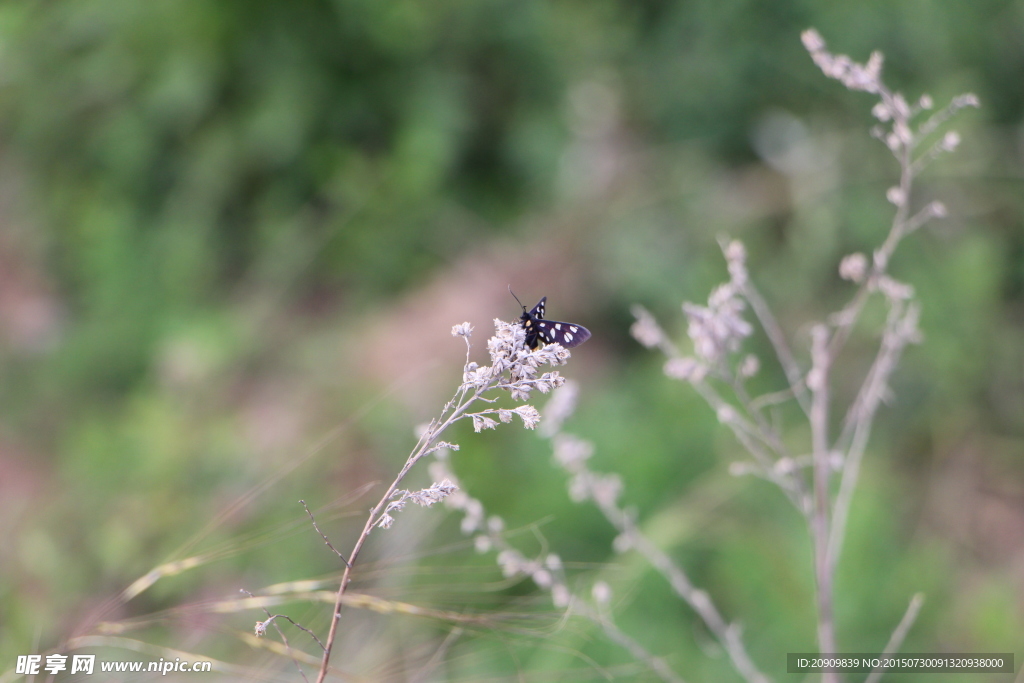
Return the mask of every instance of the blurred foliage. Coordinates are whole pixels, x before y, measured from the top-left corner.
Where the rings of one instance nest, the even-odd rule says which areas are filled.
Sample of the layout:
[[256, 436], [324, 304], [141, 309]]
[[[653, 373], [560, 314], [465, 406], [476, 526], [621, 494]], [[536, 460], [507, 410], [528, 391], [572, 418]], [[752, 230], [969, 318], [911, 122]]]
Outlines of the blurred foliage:
[[[892, 216], [884, 194], [898, 169], [869, 135], [871, 99], [823, 78], [799, 44], [799, 31], [815, 25], [835, 50], [863, 60], [875, 48], [886, 54], [886, 81], [914, 97], [924, 88], [940, 103], [963, 90], [977, 92], [984, 106], [957, 119], [963, 149], [930, 169], [918, 199], [943, 198], [952, 218], [908, 241], [892, 268], [921, 294], [926, 342], [907, 354], [875, 432], [839, 575], [839, 639], [848, 651], [880, 649], [916, 590], [928, 598], [906, 650], [1010, 651], [1024, 628], [1024, 461], [1024, 194], [1021, 190], [1024, 90], [1024, 3], [1005, 1], [824, 3], [805, 0], [477, 1], [197, 0], [1, 0], [0, 5], [0, 356], [0, 669], [95, 629], [95, 621], [158, 615], [129, 635], [142, 641], [271, 670], [291, 664], [238, 643], [262, 612], [210, 616], [181, 606], [291, 580], [336, 576], [338, 567], [294, 501], [306, 498], [339, 549], [350, 547], [373, 493], [362, 488], [390, 477], [412, 443], [413, 425], [431, 416], [402, 394], [432, 372], [456, 382], [458, 365], [403, 375], [367, 372], [370, 353], [392, 341], [373, 324], [387, 316], [412, 338], [468, 318], [432, 298], [445, 281], [471, 301], [485, 288], [504, 294], [505, 274], [547, 273], [522, 284], [551, 297], [596, 333], [567, 368], [586, 388], [571, 430], [596, 442], [595, 468], [620, 473], [645, 530], [740, 622], [756, 663], [781, 678], [785, 652], [814, 649], [813, 585], [806, 531], [775, 490], [725, 473], [741, 452], [692, 392], [660, 374], [660, 361], [628, 339], [629, 305], [641, 301], [684, 338], [679, 301], [702, 299], [724, 275], [715, 237], [737, 235], [748, 244], [752, 271], [797, 346], [806, 346], [807, 326], [850, 296], [834, 269], [842, 255], [878, 244]], [[356, 587], [395, 600], [495, 616], [493, 625], [453, 638], [437, 680], [563, 675], [599, 678], [599, 665], [631, 681], [652, 676], [588, 624], [565, 623], [528, 581], [506, 586], [490, 556], [475, 555], [444, 512], [414, 510], [373, 539]], [[557, 551], [581, 592], [597, 577], [612, 583], [621, 627], [691, 680], [736, 680], [697, 617], [637, 558], [611, 553], [612, 531], [592, 508], [571, 504], [545, 441], [505, 428], [496, 435], [458, 431], [455, 467], [472, 494], [505, 519], [526, 552]], [[335, 660], [373, 680], [399, 680], [424, 667], [452, 625], [358, 611], [359, 633], [348, 633]], [[837, 378], [840, 399], [849, 398], [870, 357], [873, 338], [867, 324]], [[191, 557], [199, 567], [169, 574], [126, 605], [115, 596], [154, 566]], [[328, 606], [300, 603], [277, 608], [323, 634]], [[765, 366], [764, 388], [780, 386], [779, 370]], [[467, 262], [493, 278], [465, 280]], [[513, 316], [513, 305], [480, 317]]]

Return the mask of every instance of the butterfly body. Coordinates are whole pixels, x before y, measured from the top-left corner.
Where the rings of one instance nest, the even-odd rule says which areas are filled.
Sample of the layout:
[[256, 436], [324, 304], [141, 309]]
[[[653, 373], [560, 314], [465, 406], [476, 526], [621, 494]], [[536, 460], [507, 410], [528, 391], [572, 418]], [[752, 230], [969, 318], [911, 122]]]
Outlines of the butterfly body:
[[526, 333], [526, 346], [535, 350], [541, 341], [545, 344], [557, 343], [568, 349], [577, 346], [588, 340], [591, 336], [590, 330], [578, 324], [544, 319], [546, 299], [544, 296], [533, 309], [528, 312], [524, 305], [521, 317], [521, 323]]

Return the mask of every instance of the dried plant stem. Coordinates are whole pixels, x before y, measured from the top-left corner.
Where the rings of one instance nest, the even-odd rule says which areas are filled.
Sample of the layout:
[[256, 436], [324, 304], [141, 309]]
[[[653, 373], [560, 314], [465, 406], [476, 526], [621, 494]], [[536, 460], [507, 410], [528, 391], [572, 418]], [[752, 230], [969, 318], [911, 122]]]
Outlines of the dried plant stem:
[[757, 317], [770, 341], [785, 373], [794, 397], [805, 413], [809, 414], [810, 408], [805, 394], [802, 373], [788, 345], [785, 335], [768, 306], [757, 289], [750, 281], [743, 283], [742, 292], [744, 297], [751, 307]]
[[749, 656], [741, 638], [741, 629], [735, 624], [727, 623], [707, 593], [695, 587], [683, 570], [641, 533], [629, 515], [612, 502], [597, 500], [599, 509], [609, 522], [628, 539], [630, 547], [638, 552], [660, 573], [664, 576], [675, 593], [685, 601], [701, 618], [728, 654], [737, 672], [749, 683], [769, 683], [770, 679], [760, 672]]
[[[909, 630], [915, 621], [925, 598], [922, 593], [917, 593], [912, 598], [904, 615], [894, 631], [882, 653], [883, 658], [894, 653], [899, 649]], [[885, 669], [880, 667], [873, 670], [864, 683], [877, 683], [884, 673]]]
[[[504, 522], [496, 515], [488, 516], [482, 504], [462, 492], [461, 496], [449, 498], [445, 503], [464, 512], [462, 527], [464, 533], [478, 533], [475, 542], [478, 552], [497, 551], [496, 559], [506, 577], [527, 576], [541, 589], [549, 592], [554, 606], [567, 608], [565, 619], [574, 614], [583, 617], [600, 626], [609, 640], [619, 645], [639, 661], [645, 662], [657, 676], [667, 683], [685, 683], [664, 660], [650, 652], [642, 645], [619, 628], [606, 606], [606, 599], [597, 598], [591, 603], [573, 594], [568, 585], [561, 559], [554, 553], [541, 552], [545, 557], [531, 560], [523, 556], [516, 547], [507, 540], [504, 531]], [[441, 457], [432, 466], [433, 475], [457, 482], [457, 476], [449, 470], [446, 458]], [[552, 423], [558, 422], [557, 409], [547, 411]], [[571, 406], [563, 405], [563, 417], [571, 410]], [[573, 396], [576, 389], [567, 386]]]
[[[752, 424], [742, 418], [733, 411], [733, 416], [727, 423], [737, 439], [756, 460], [764, 476], [778, 486], [798, 510], [803, 510], [803, 487], [800, 480], [779, 472], [774, 466], [776, 460], [763, 446], [773, 447], [773, 440], [765, 435]], [[724, 411], [732, 411], [731, 407], [708, 383], [695, 381], [691, 384], [705, 400], [710, 405], [721, 415]]]
[[[300, 625], [290, 618], [284, 615], [272, 615], [268, 609], [263, 609], [268, 618], [262, 625], [264, 631], [267, 625], [272, 624], [284, 644], [285, 649], [304, 681], [308, 683], [308, 679], [297, 659], [296, 659], [286, 635], [274, 621], [277, 618], [281, 617], [286, 619], [294, 625], [307, 633], [323, 648], [323, 645], [312, 631]], [[252, 593], [244, 589], [240, 590], [251, 598], [254, 597]]]
[[[891, 257], [899, 243], [906, 233], [906, 226], [909, 203], [913, 182], [912, 153], [910, 145], [904, 145], [901, 153], [898, 157], [901, 168], [900, 180], [898, 188], [903, 200], [897, 207], [888, 235], [880, 248], [875, 251], [871, 272], [864, 280], [850, 303], [835, 317], [837, 324], [828, 345], [829, 356], [832, 360], [837, 357], [844, 346], [869, 297], [878, 277], [886, 272]], [[884, 102], [892, 99], [891, 93], [883, 89], [882, 94]]]
[[[316, 683], [322, 683], [327, 673], [331, 654], [337, 633], [345, 591], [351, 580], [351, 573], [362, 548], [395, 492], [412, 467], [429, 451], [430, 447], [447, 428], [461, 417], [475, 400], [480, 397], [483, 390], [478, 388], [469, 399], [460, 402], [446, 419], [439, 424], [432, 424], [423, 435], [399, 473], [374, 508], [370, 511], [363, 529], [349, 554], [348, 559], [336, 597], [331, 623]], [[457, 399], [447, 405], [450, 407], [456, 403]], [[458, 398], [463, 398], [466, 393], [461, 393]]]
[[303, 499], [298, 502], [304, 507], [304, 508], [310, 518], [311, 522], [315, 529], [323, 539], [328, 548], [329, 548], [344, 562], [346, 566], [351, 566], [351, 564], [344, 556], [344, 555], [333, 546], [327, 537], [320, 529], [316, 522], [315, 518]]
[[606, 636], [631, 654], [634, 658], [647, 664], [660, 678], [668, 683], [685, 683], [685, 681], [666, 664], [663, 659], [650, 653], [639, 643], [625, 633], [610, 619], [600, 613], [592, 613], [577, 606], [575, 611], [580, 612], [602, 627]]
[[[831, 529], [829, 537], [829, 559], [834, 570], [840, 556], [844, 539], [847, 518], [859, 475], [860, 466], [870, 433], [876, 411], [883, 399], [888, 380], [896, 368], [903, 350], [913, 339], [918, 311], [915, 305], [906, 309], [897, 303], [891, 311], [877, 356], [847, 418], [847, 425], [852, 435], [846, 453], [838, 492], [835, 499]], [[845, 440], [845, 429], [838, 442], [841, 448]]]
[[410, 683], [419, 683], [428, 678], [442, 660], [450, 648], [464, 633], [464, 629], [460, 627], [455, 627], [449, 633], [434, 653], [431, 658], [416, 674], [410, 681]]
[[[844, 428], [834, 447], [839, 450], [850, 440], [843, 462], [839, 490], [834, 500], [830, 490], [830, 441], [828, 435], [828, 371], [843, 349], [871, 293], [885, 275], [892, 255], [902, 239], [909, 232], [908, 219], [910, 199], [916, 168], [913, 162], [913, 145], [905, 142], [894, 153], [900, 165], [900, 179], [895, 195], [899, 198], [888, 235], [882, 245], [874, 253], [871, 269], [851, 301], [835, 318], [835, 327], [830, 335], [826, 327], [817, 328], [821, 337], [812, 342], [812, 372], [818, 372], [812, 392], [810, 420], [812, 433], [814, 506], [811, 524], [814, 543], [817, 590], [819, 648], [823, 654], [836, 653], [832, 588], [835, 570], [841, 551], [849, 509], [859, 475], [860, 465], [876, 411], [903, 348], [913, 335], [899, 333], [907, 328], [901, 324], [902, 303], [893, 302], [878, 353], [857, 397], [849, 410]], [[883, 103], [894, 111], [900, 110], [892, 92], [880, 84], [879, 93]], [[841, 679], [836, 672], [824, 672], [823, 683], [836, 683]], [[916, 320], [916, 309], [907, 314]]]
[[[813, 505], [810, 519], [814, 551], [815, 573], [817, 589], [818, 637], [820, 651], [823, 655], [837, 652], [834, 625], [833, 580], [832, 563], [829, 557], [829, 526], [830, 494], [829, 490], [831, 461], [828, 434], [829, 410], [829, 383], [830, 357], [827, 350], [828, 332], [826, 326], [818, 325], [812, 332], [812, 364], [811, 377], [808, 382], [812, 393], [810, 412], [810, 421], [812, 441], [813, 495]], [[835, 672], [824, 672], [823, 683], [835, 683], [840, 680]]]

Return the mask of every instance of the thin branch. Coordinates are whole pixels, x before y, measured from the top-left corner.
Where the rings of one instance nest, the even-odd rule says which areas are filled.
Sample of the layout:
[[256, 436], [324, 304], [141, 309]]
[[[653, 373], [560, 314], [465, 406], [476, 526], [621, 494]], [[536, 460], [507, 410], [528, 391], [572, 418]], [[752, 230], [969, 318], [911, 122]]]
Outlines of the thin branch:
[[[558, 557], [548, 553], [546, 539], [540, 534], [537, 539], [541, 546], [537, 559], [529, 560], [506, 539], [503, 525], [498, 517], [492, 515], [485, 524], [482, 520], [487, 516], [482, 504], [478, 501], [472, 499], [463, 502], [459, 508], [464, 512], [463, 533], [479, 533], [477, 540], [486, 539], [486, 546], [481, 552], [492, 550], [497, 552], [497, 561], [506, 577], [530, 577], [538, 587], [550, 593], [554, 606], [567, 608], [562, 620], [567, 620], [573, 612], [599, 624], [610, 639], [628, 651], [633, 657], [646, 663], [654, 673], [667, 683], [683, 683], [682, 679], [660, 658], [646, 650], [642, 645], [624, 633], [598, 605], [596, 609], [574, 596], [568, 587], [560, 559], [551, 563], [551, 557]], [[454, 473], [447, 470], [447, 464], [442, 464], [442, 474], [453, 481], [457, 479]], [[464, 524], [471, 516], [477, 517], [476, 521], [468, 527]]]
[[738, 673], [746, 680], [752, 683], [765, 683], [770, 680], [758, 670], [748, 655], [741, 639], [741, 630], [737, 625], [726, 622], [706, 591], [695, 588], [683, 570], [640, 534], [637, 533], [631, 537], [631, 542], [636, 542], [638, 551], [645, 556], [652, 565], [667, 578], [674, 591], [678, 594], [697, 612], [725, 649]]
[[[283, 615], [273, 615], [264, 607], [264, 611], [268, 618], [266, 621], [256, 623], [257, 634], [261, 631], [265, 632], [266, 626], [270, 624], [278, 617], [283, 617], [302, 630], [307, 632], [323, 649], [323, 645], [312, 631], [298, 624], [288, 617]], [[286, 650], [304, 681], [308, 683], [308, 679], [301, 666], [293, 654], [287, 637], [277, 624], [273, 623], [275, 629], [281, 638]], [[240, 589], [241, 592], [247, 595], [251, 598], [255, 597], [252, 593], [244, 589]]]
[[980, 106], [977, 96], [972, 93], [967, 93], [954, 98], [949, 105], [935, 113], [919, 127], [917, 137], [923, 138], [935, 130], [963, 108], [968, 107], [976, 107]]
[[354, 546], [343, 574], [341, 583], [336, 595], [336, 599], [326, 645], [316, 683], [322, 683], [327, 673], [330, 657], [340, 620], [344, 593], [351, 580], [351, 572], [361, 550], [380, 515], [407, 474], [426, 452], [431, 443], [439, 437], [443, 431], [462, 416], [482, 390], [478, 388], [470, 398], [457, 407], [441, 425], [427, 431], [420, 437], [418, 448], [412, 453], [395, 479], [388, 488], [377, 504], [370, 512], [363, 529]]
[[805, 507], [804, 499], [805, 493], [802, 482], [796, 477], [787, 477], [775, 468], [775, 460], [762, 447], [760, 442], [754, 438], [758, 433], [751, 424], [736, 413], [735, 409], [717, 394], [711, 386], [702, 381], [692, 381], [691, 384], [719, 416], [731, 413], [734, 419], [722, 420], [733, 432], [734, 436], [754, 458], [762, 469], [766, 477], [780, 487], [797, 509], [803, 511]]
[[753, 402], [743, 383], [742, 379], [737, 372], [731, 375], [731, 386], [739, 403], [757, 426], [762, 439], [781, 457], [788, 456], [789, 452], [774, 427], [770, 424], [762, 413], [753, 407]]
[[[877, 279], [886, 272], [892, 255], [902, 239], [907, 233], [907, 221], [914, 175], [911, 144], [903, 144], [897, 157], [900, 163], [901, 171], [898, 189], [899, 200], [888, 235], [882, 246], [875, 251], [871, 270], [859, 288], [852, 301], [836, 317], [836, 328], [829, 343], [829, 355], [832, 360], [836, 358], [848, 339], [853, 327], [859, 316]], [[893, 99], [893, 93], [882, 87], [881, 95], [884, 102], [891, 103]], [[898, 111], [898, 107], [889, 107], [894, 111]]]
[[[828, 557], [829, 515], [830, 494], [829, 489], [831, 462], [828, 433], [829, 415], [829, 388], [830, 358], [827, 347], [829, 337], [827, 327], [818, 324], [812, 331], [812, 367], [808, 382], [812, 394], [810, 414], [810, 422], [813, 452], [813, 511], [809, 520], [812, 532], [817, 590], [818, 632], [819, 649], [824, 656], [837, 652], [834, 628], [833, 584], [832, 565]], [[835, 672], [826, 671], [823, 675], [823, 683], [837, 683], [840, 679]]]
[[806, 387], [802, 379], [798, 388], [791, 387], [759, 396], [751, 400], [751, 409], [760, 411], [767, 407], [772, 407], [786, 403], [800, 394], [806, 391]]
[[[888, 380], [894, 371], [907, 344], [915, 340], [919, 308], [913, 304], [905, 310], [897, 303], [890, 314], [878, 353], [865, 381], [847, 416], [847, 427], [852, 429], [852, 439], [844, 461], [839, 490], [835, 500], [832, 523], [829, 539], [829, 559], [834, 570], [841, 553], [848, 515], [859, 474], [860, 466], [871, 430], [875, 414], [885, 395]], [[837, 447], [843, 442], [846, 428], [837, 443]]]
[[[890, 638], [882, 654], [883, 660], [898, 650], [917, 617], [924, 600], [923, 593], [917, 593], [912, 598], [905, 613]], [[878, 683], [885, 671], [884, 667], [875, 667], [864, 683]]]
[[638, 642], [621, 630], [613, 621], [602, 615], [583, 610], [577, 606], [577, 610], [601, 626], [607, 637], [625, 649], [635, 658], [646, 663], [660, 678], [668, 683], [686, 683], [683, 679], [665, 663], [663, 659], [652, 654]]
[[455, 627], [448, 634], [426, 664], [425, 666], [421, 668], [411, 680], [410, 683], [419, 683], [428, 677], [442, 660], [447, 652], [459, 637], [464, 633], [464, 629], [460, 627]]
[[738, 673], [749, 683], [770, 683], [770, 679], [760, 672], [747, 653], [741, 637], [741, 630], [737, 625], [726, 622], [707, 592], [695, 587], [683, 569], [676, 564], [638, 529], [630, 516], [613, 501], [595, 496], [595, 502], [607, 520], [622, 534], [627, 538], [631, 547], [645, 557], [652, 567], [664, 576], [675, 593], [680, 597], [698, 614], [726, 651]]
[[772, 314], [771, 309], [754, 286], [749, 281], [743, 284], [742, 290], [744, 297], [750, 304], [761, 325], [773, 347], [787, 378], [791, 391], [805, 413], [809, 415], [810, 407], [804, 386], [803, 375], [790, 349], [784, 333]]
[[334, 547], [324, 533], [319, 528], [313, 515], [303, 499], [298, 502], [300, 502], [309, 516], [314, 527], [321, 536], [326, 544], [344, 563], [347, 567], [351, 568], [351, 563], [345, 558], [343, 554]]

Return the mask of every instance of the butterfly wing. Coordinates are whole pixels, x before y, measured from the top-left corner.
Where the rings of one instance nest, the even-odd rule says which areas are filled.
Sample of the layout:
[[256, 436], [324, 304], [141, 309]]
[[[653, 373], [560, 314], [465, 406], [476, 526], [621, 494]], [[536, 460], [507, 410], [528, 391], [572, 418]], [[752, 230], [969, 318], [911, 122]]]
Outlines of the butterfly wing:
[[[544, 320], [539, 320], [535, 322], [536, 337], [546, 344], [557, 343], [568, 349], [577, 346], [588, 340], [591, 336], [591, 332], [586, 328], [577, 324], [558, 321]], [[528, 343], [529, 341], [529, 329], [528, 331]]]
[[546, 300], [546, 296], [542, 298], [530, 312], [531, 316], [538, 320], [544, 319]]

